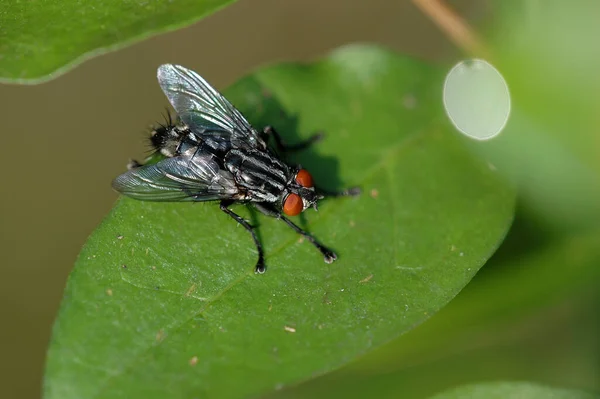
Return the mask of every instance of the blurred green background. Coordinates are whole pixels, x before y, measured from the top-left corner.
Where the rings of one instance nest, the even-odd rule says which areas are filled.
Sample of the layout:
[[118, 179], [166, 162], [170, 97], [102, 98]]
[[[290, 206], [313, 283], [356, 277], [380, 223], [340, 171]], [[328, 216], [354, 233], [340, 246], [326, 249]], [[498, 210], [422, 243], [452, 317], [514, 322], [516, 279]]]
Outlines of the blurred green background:
[[[519, 2], [522, 8], [509, 9], [518, 2], [464, 0], [448, 2], [456, 12], [487, 37], [497, 51], [497, 65], [509, 82], [514, 103], [514, 116], [505, 133], [493, 144], [472, 146], [475, 151], [505, 168], [521, 190], [516, 223], [501, 250], [458, 298], [424, 325], [345, 369], [273, 395], [280, 397], [303, 397], [314, 394], [358, 397], [367, 392], [382, 397], [420, 397], [460, 383], [482, 380], [519, 379], [600, 391], [600, 297], [597, 293], [600, 240], [596, 223], [600, 206], [597, 125], [596, 75], [600, 59], [593, 45], [599, 33], [591, 16], [598, 7], [592, 2], [574, 2], [566, 14], [556, 7], [547, 12], [539, 1]], [[110, 180], [122, 171], [128, 159], [142, 157], [145, 128], [159, 119], [167, 103], [155, 80], [156, 67], [163, 63], [179, 63], [199, 72], [220, 89], [262, 64], [286, 60], [311, 60], [342, 44], [359, 41], [380, 43], [402, 53], [450, 66], [464, 56], [411, 1], [305, 1], [245, 0], [234, 4], [191, 26], [88, 61], [56, 79], [37, 86], [0, 85], [0, 103], [3, 116], [2, 153], [0, 164], [4, 172], [0, 200], [1, 255], [0, 308], [3, 326], [0, 330], [0, 397], [15, 398], [39, 397], [46, 345], [67, 276], [83, 243], [117, 198], [110, 188]]]

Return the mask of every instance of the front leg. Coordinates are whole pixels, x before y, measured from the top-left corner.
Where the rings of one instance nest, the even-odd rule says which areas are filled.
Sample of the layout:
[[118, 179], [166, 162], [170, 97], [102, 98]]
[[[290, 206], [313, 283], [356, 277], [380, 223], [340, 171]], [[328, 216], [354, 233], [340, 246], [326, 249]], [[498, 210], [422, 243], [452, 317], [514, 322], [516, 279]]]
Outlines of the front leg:
[[360, 195], [361, 191], [360, 187], [353, 187], [339, 191], [330, 191], [319, 187], [315, 187], [315, 190], [320, 196], [325, 197], [333, 197], [356, 196]]
[[265, 203], [254, 203], [253, 205], [262, 213], [268, 216], [274, 217], [283, 221], [296, 232], [304, 237], [310, 242], [322, 253], [324, 257], [324, 261], [329, 264], [330, 263], [337, 259], [337, 255], [331, 250], [320, 243], [311, 235], [307, 232], [302, 229], [287, 218], [279, 211], [275, 209], [272, 205]]
[[277, 149], [282, 152], [292, 152], [302, 150], [307, 148], [314, 143], [322, 139], [324, 133], [319, 133], [315, 134], [306, 140], [293, 145], [286, 145], [277, 131], [271, 126], [266, 126], [263, 130], [262, 135], [264, 140], [268, 141], [269, 136], [273, 137], [275, 141]]

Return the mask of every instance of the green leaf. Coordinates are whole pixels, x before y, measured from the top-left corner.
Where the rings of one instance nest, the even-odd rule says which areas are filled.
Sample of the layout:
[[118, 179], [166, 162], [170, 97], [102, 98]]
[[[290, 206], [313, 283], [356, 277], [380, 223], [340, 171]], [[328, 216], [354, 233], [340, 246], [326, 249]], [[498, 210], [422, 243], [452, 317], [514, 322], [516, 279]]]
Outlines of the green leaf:
[[[398, 339], [377, 349], [337, 371], [268, 396], [268, 398], [343, 397], [348, 399], [364, 397], [365, 391], [377, 398], [396, 397], [399, 389], [408, 397], [427, 397], [434, 392], [459, 384], [497, 378], [548, 381], [565, 386], [577, 386], [593, 389], [598, 387], [598, 369], [596, 352], [588, 349], [595, 344], [600, 326], [600, 320], [594, 317], [597, 299], [590, 300], [590, 294], [596, 298], [600, 257], [600, 233], [596, 232], [545, 243], [532, 251], [532, 238], [537, 232], [521, 214], [516, 220], [501, 247], [457, 297], [432, 318]], [[515, 247], [527, 243], [530, 251], [520, 251]]]
[[318, 184], [332, 189], [359, 184], [365, 192], [358, 198], [324, 200], [318, 212], [309, 211], [298, 222], [337, 251], [340, 259], [328, 266], [317, 251], [280, 221], [248, 213], [242, 205], [234, 209], [260, 223], [260, 236], [265, 247], [268, 270], [263, 276], [253, 274], [256, 254], [250, 235], [212, 204], [159, 204], [122, 199], [85, 245], [69, 279], [48, 354], [45, 386], [46, 398], [235, 397], [258, 395], [335, 369], [353, 359], [415, 327], [450, 301], [484, 264], [502, 240], [513, 218], [514, 194], [488, 165], [472, 157], [445, 121], [440, 102], [442, 77], [434, 67], [371, 46], [349, 46], [312, 65], [280, 65], [264, 69], [236, 84], [227, 94], [255, 125], [275, 124], [289, 143], [305, 138], [318, 129], [326, 131], [326, 139], [291, 160], [309, 168]]
[[[507, 330], [514, 329], [514, 323], [543, 309], [585, 293], [595, 292], [600, 272], [597, 266], [600, 261], [600, 233], [592, 232], [552, 242], [540, 248], [505, 259], [495, 256], [466, 288], [446, 307], [432, 319], [401, 339], [372, 352], [353, 365], [354, 370], [367, 370], [371, 372], [377, 368], [386, 373], [393, 369], [408, 369], [422, 363], [460, 352], [467, 352], [481, 346], [480, 340], [493, 341], [492, 337], [504, 337]], [[501, 248], [495, 255], [515, 253], [514, 245], [507, 248]], [[485, 338], [473, 339], [475, 332]], [[523, 236], [512, 238], [523, 240]]]
[[192, 0], [158, 1], [112, 0], [95, 2], [87, 7], [81, 1], [67, 0], [59, 1], [9, 1], [3, 3], [3, 9], [0, 13], [0, 81], [26, 83], [35, 83], [52, 78], [86, 59], [130, 44], [161, 32], [169, 31], [192, 23], [235, 1], [233, 0]]
[[435, 395], [430, 399], [505, 399], [512, 398], [535, 399], [599, 399], [600, 395], [595, 395], [581, 391], [544, 386], [536, 384], [524, 382], [497, 382], [493, 383], [489, 383], [469, 385], [457, 388]]

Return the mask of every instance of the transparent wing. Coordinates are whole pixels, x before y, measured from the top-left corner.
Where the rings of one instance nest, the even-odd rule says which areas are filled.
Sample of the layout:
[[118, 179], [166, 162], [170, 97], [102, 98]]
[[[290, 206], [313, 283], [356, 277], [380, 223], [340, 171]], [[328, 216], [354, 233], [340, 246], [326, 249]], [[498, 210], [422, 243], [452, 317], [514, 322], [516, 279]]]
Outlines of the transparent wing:
[[140, 200], [153, 201], [204, 201], [233, 198], [238, 192], [231, 173], [220, 168], [211, 154], [200, 153], [193, 156], [181, 156], [165, 159], [155, 164], [143, 166], [132, 169], [116, 178], [112, 183], [113, 188], [124, 195]]
[[198, 134], [202, 137], [217, 140], [225, 140], [229, 142], [235, 147], [242, 145], [248, 145], [254, 147], [262, 145], [262, 140], [257, 132], [234, 106], [200, 76], [196, 73], [179, 65], [165, 64], [158, 68], [157, 76], [160, 86], [181, 119], [193, 132]]

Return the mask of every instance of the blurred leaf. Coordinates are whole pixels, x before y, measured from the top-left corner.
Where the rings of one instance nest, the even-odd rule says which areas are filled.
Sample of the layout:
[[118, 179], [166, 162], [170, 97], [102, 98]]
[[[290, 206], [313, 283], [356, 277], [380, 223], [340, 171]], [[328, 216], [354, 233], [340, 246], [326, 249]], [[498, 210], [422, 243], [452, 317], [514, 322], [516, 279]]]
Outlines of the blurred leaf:
[[542, 385], [524, 382], [496, 382], [492, 383], [487, 383], [463, 386], [432, 396], [431, 399], [497, 399], [573, 399], [595, 399], [600, 398], [600, 396], [576, 390], [542, 386]]
[[90, 57], [125, 46], [161, 32], [169, 31], [192, 23], [235, 1], [233, 0], [185, 0], [163, 1], [106, 0], [88, 4], [73, 0], [51, 1], [13, 1], [3, 2], [3, 9], [0, 13], [0, 81], [27, 83], [35, 83], [52, 78]]
[[488, 40], [494, 54], [494, 62], [508, 83], [512, 99], [513, 111], [504, 132], [496, 139], [476, 146], [499, 170], [517, 182], [520, 194], [527, 202], [530, 209], [551, 228], [560, 234], [590, 228], [594, 229], [600, 222], [600, 159], [598, 149], [600, 145], [599, 116], [600, 101], [597, 94], [600, 90], [600, 49], [596, 44], [596, 38], [600, 36], [600, 25], [595, 17], [600, 11], [600, 3], [593, 0], [580, 0], [575, 4], [571, 2], [528, 2], [508, 0], [490, 3], [495, 10], [493, 23], [489, 23]]
[[441, 117], [441, 74], [428, 65], [368, 46], [349, 46], [312, 65], [282, 65], [263, 69], [229, 89], [228, 95], [257, 127], [272, 122], [291, 143], [321, 128], [327, 132], [325, 140], [295, 159], [310, 169], [319, 185], [334, 188], [358, 184], [365, 190], [360, 198], [325, 200], [318, 213], [309, 212], [299, 221], [325, 243], [338, 250], [339, 260], [325, 265], [316, 250], [278, 220], [259, 217], [269, 267], [265, 275], [253, 274], [256, 253], [249, 234], [211, 204], [158, 204], [122, 199], [85, 245], [69, 280], [49, 350], [45, 389], [47, 398], [113, 397], [242, 397], [264, 393], [329, 371], [417, 326], [453, 298], [481, 267], [500, 243], [513, 217], [513, 193], [488, 165], [472, 158]]

